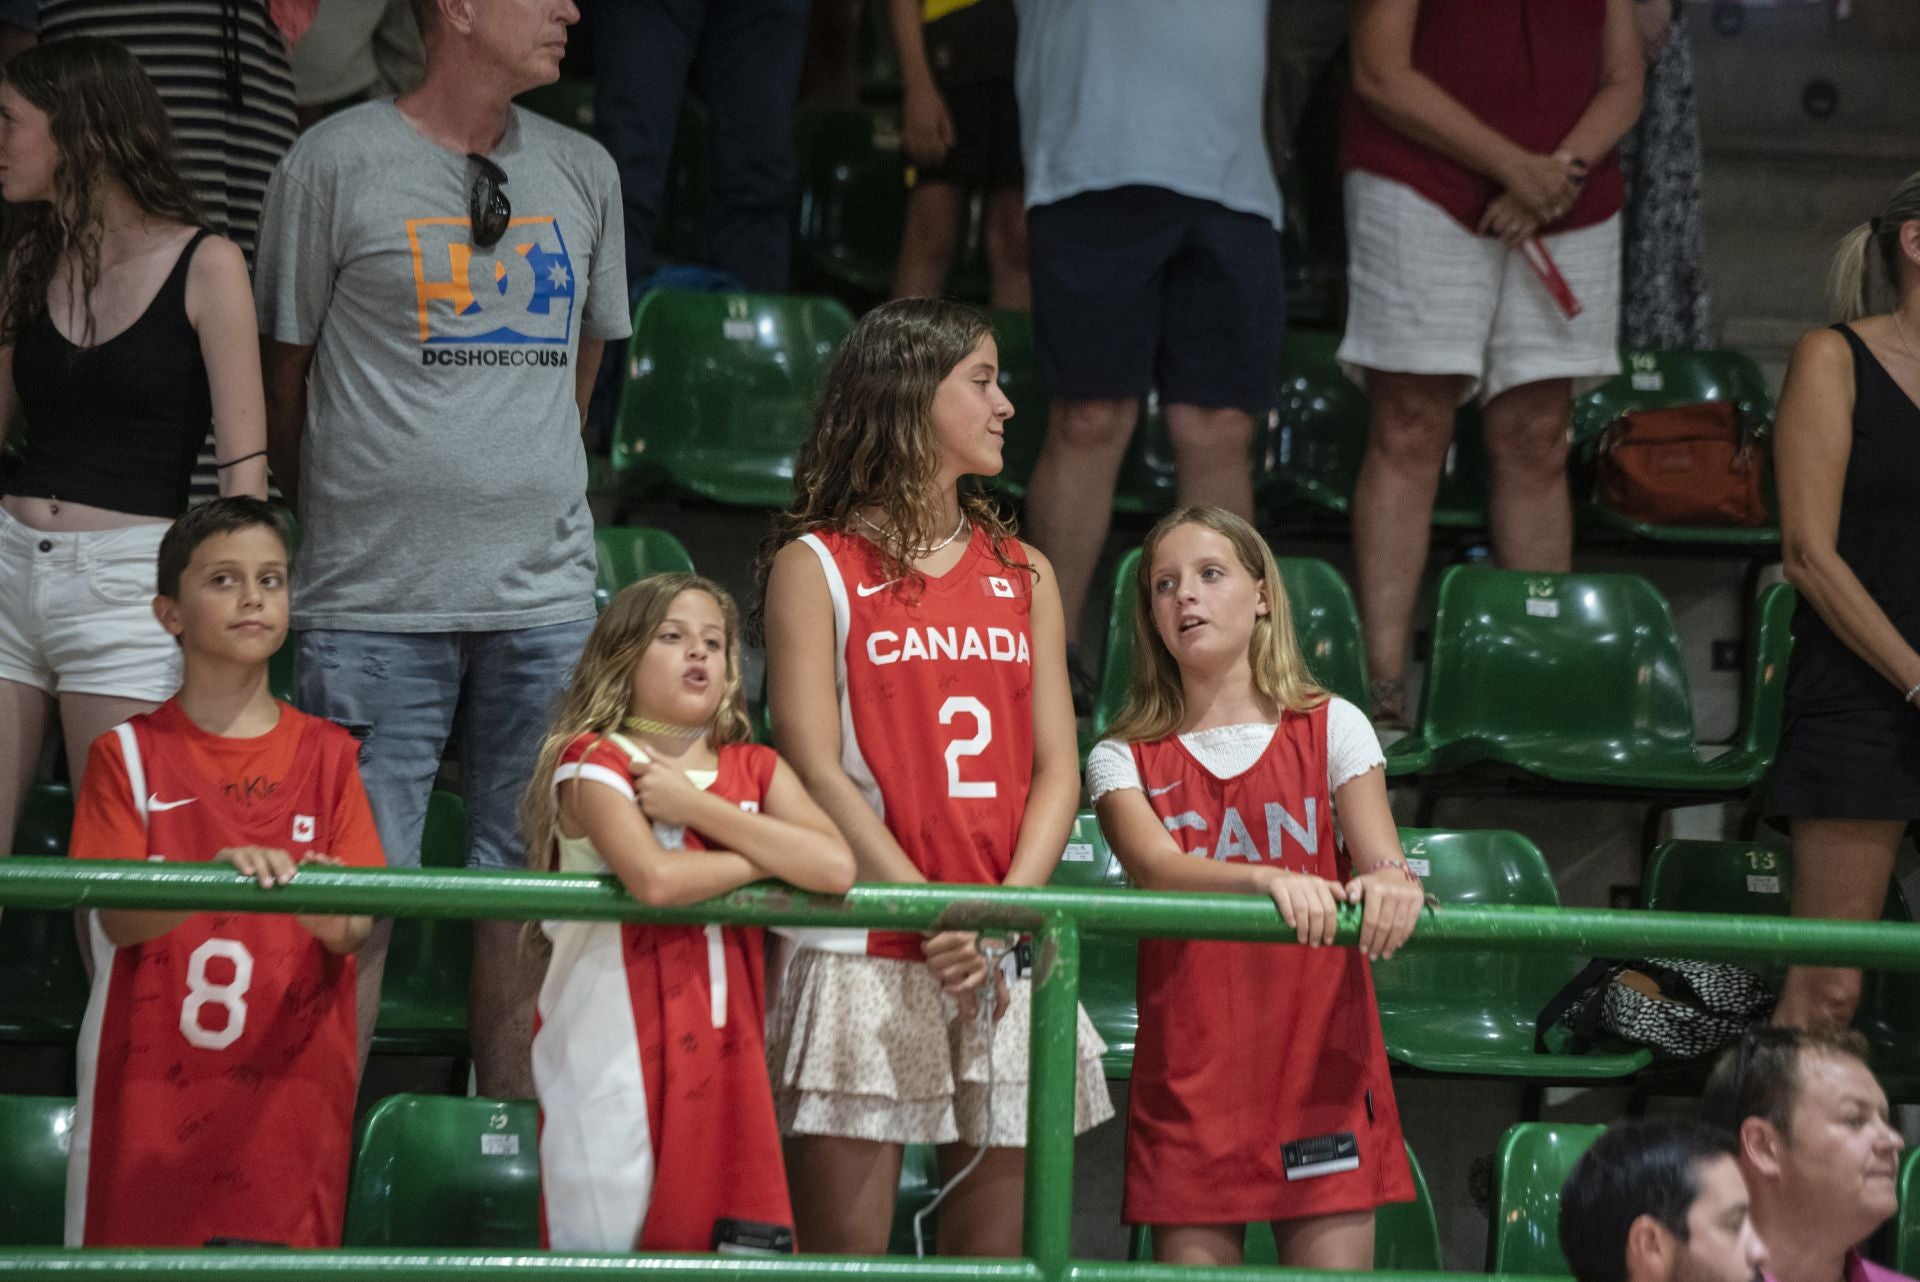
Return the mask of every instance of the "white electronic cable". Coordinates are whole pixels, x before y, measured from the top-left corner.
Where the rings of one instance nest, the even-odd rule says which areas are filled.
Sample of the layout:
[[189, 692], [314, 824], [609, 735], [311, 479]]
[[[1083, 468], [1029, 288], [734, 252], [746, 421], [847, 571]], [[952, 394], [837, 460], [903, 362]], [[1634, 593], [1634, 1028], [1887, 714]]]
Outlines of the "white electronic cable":
[[[978, 1004], [976, 1021], [985, 1046], [987, 1057], [985, 1139], [990, 1142], [993, 1134], [995, 1091], [993, 1040], [998, 988], [998, 973], [1002, 960], [1010, 952], [1010, 941], [1002, 936], [981, 936], [977, 940], [977, 946], [988, 962], [988, 979], [982, 988]], [[988, 1144], [983, 1143], [966, 1165], [944, 1184], [930, 1201], [913, 1216], [913, 1230], [917, 1258], [925, 1259], [924, 1221], [960, 1182], [972, 1174], [984, 1157]], [[958, 1071], [956, 1067], [956, 1087], [958, 1083]]]

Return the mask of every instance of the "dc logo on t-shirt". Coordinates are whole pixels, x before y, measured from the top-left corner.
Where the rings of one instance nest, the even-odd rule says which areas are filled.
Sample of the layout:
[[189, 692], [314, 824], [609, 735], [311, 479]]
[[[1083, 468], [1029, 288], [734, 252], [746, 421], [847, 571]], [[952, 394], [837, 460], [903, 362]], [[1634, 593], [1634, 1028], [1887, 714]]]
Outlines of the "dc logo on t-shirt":
[[1008, 578], [1000, 576], [988, 576], [986, 581], [993, 595], [1002, 598], [1013, 598], [1015, 594], [1014, 587]]
[[314, 816], [297, 814], [293, 817], [291, 829], [291, 839], [295, 842], [310, 842], [315, 838], [316, 825]]
[[[575, 269], [556, 220], [553, 216], [514, 217], [504, 237], [491, 250], [473, 247], [467, 218], [426, 218], [406, 220], [416, 288], [418, 333], [421, 344], [568, 344], [576, 292]], [[485, 363], [516, 364], [536, 362], [505, 358]]]

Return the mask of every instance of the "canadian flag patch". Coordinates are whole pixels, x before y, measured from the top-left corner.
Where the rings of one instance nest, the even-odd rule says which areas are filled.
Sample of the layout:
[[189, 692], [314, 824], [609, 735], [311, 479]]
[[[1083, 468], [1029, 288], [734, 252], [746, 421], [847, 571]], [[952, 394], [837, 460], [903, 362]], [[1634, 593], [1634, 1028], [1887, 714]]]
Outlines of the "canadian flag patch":
[[988, 576], [986, 580], [993, 595], [1002, 598], [1012, 598], [1016, 595], [1013, 586], [1008, 578], [1000, 576]]
[[291, 831], [291, 839], [296, 842], [310, 842], [314, 839], [316, 827], [314, 816], [297, 814], [293, 816]]

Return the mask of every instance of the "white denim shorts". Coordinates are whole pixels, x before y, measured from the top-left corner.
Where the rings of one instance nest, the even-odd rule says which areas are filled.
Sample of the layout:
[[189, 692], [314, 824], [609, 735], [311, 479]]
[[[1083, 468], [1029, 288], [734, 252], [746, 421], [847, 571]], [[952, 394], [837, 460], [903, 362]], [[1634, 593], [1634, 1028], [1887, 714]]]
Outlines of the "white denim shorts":
[[1620, 372], [1617, 345], [1622, 248], [1619, 214], [1592, 226], [1544, 237], [1545, 245], [1583, 310], [1569, 321], [1518, 251], [1464, 228], [1442, 208], [1404, 184], [1361, 171], [1347, 173], [1344, 187], [1349, 251], [1349, 307], [1346, 332], [1336, 355], [1349, 376], [1364, 387], [1366, 369], [1404, 373], [1466, 376], [1461, 404], [1478, 397], [1483, 403], [1517, 386], [1557, 378], [1573, 378], [1575, 395]]
[[180, 677], [180, 648], [153, 615], [157, 550], [168, 525], [156, 523], [98, 532], [54, 533], [35, 530], [0, 509], [0, 677], [56, 695], [73, 694], [101, 695], [160, 702], [176, 693]]

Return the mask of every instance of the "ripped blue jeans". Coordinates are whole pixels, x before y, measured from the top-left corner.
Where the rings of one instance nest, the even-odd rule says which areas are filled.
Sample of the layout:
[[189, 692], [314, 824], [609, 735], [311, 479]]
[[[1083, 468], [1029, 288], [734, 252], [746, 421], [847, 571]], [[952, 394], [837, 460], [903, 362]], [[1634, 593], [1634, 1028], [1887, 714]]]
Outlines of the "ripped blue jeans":
[[468, 822], [467, 866], [520, 869], [527, 862], [516, 813], [550, 719], [592, 627], [592, 618], [544, 627], [486, 632], [398, 633], [315, 629], [296, 633], [294, 701], [305, 712], [335, 720], [361, 739], [360, 770], [390, 867], [418, 867], [427, 805], [442, 758], [458, 726], [460, 772]]

